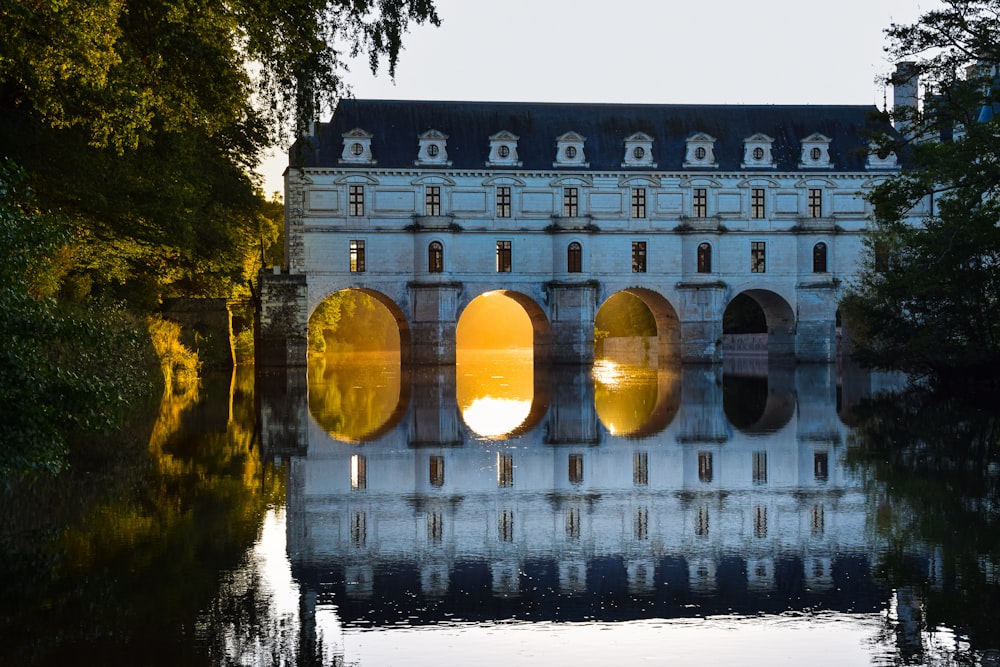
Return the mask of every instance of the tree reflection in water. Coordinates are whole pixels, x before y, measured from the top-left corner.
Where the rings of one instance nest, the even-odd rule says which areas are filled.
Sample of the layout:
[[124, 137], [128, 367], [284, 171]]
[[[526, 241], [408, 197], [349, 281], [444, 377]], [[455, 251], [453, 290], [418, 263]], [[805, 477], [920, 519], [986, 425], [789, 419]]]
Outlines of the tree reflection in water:
[[996, 619], [1000, 610], [1000, 411], [997, 396], [958, 397], [915, 388], [903, 393], [883, 395], [864, 402], [851, 411], [855, 427], [847, 461], [868, 480], [869, 522], [879, 542], [878, 576], [896, 591], [886, 630], [895, 640], [904, 664], [975, 664], [985, 650], [997, 658], [1000, 642]]

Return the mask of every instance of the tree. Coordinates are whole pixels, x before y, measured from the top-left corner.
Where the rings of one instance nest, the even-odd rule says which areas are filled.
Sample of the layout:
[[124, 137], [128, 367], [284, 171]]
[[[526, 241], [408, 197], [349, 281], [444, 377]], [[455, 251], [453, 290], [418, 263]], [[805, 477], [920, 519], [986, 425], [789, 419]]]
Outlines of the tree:
[[1000, 97], [996, 78], [1000, 64], [1000, 0], [947, 0], [941, 9], [926, 13], [913, 25], [892, 25], [886, 30], [889, 55], [902, 65], [889, 82], [901, 86], [914, 76], [920, 77], [926, 92], [921, 106], [895, 108], [891, 115], [901, 132], [876, 137], [879, 151], [893, 151], [904, 161], [904, 170], [878, 184], [868, 196], [875, 214], [867, 239], [868, 257], [856, 282], [848, 288], [842, 305], [845, 318], [855, 337], [854, 354], [860, 361], [878, 367], [902, 369], [914, 375], [929, 375], [941, 380], [994, 379], [1000, 369], [1000, 121], [991, 114]]
[[235, 0], [231, 1], [121, 0], [0, 0], [0, 143], [9, 158], [22, 165], [43, 207], [63, 212], [77, 230], [73, 251], [66, 256], [68, 292], [79, 297], [95, 291], [147, 304], [164, 295], [228, 296], [247, 282], [248, 258], [260, 258], [260, 238], [277, 238], [252, 171], [264, 149], [279, 144], [292, 128], [302, 129], [344, 94], [345, 55], [368, 52], [373, 70], [384, 60], [393, 74], [404, 34], [410, 23], [439, 22], [431, 0]]

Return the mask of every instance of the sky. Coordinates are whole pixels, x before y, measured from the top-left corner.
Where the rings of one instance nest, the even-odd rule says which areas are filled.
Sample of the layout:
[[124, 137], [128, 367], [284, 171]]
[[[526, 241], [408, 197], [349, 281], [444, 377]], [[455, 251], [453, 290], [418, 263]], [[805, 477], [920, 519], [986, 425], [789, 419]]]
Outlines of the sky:
[[[893, 95], [877, 81], [894, 68], [885, 53], [884, 29], [892, 23], [911, 23], [940, 4], [939, 0], [709, 0], [680, 2], [676, 0], [435, 0], [441, 26], [415, 26], [406, 34], [394, 81], [383, 67], [373, 77], [364, 58], [354, 62], [346, 79], [354, 97], [362, 99], [718, 104], [870, 104], [880, 106]], [[285, 151], [276, 151], [262, 166], [265, 193], [283, 190], [282, 174], [288, 161]]]

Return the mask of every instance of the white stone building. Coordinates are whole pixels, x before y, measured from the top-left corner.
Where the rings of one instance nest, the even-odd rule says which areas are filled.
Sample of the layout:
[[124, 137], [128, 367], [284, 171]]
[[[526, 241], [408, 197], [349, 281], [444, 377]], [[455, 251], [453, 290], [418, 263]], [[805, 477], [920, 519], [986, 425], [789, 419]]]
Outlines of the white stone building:
[[523, 305], [533, 324], [536, 358], [562, 362], [587, 362], [593, 359], [593, 323], [597, 310], [608, 297], [624, 290], [644, 300], [658, 324], [659, 354], [689, 362], [720, 361], [723, 312], [735, 296], [745, 293], [761, 305], [767, 319], [769, 353], [802, 361], [830, 361], [836, 356], [835, 310], [842, 287], [856, 273], [870, 211], [863, 194], [898, 168], [895, 155], [880, 157], [869, 150], [871, 132], [887, 128], [874, 106], [739, 106], [515, 103], [343, 100], [329, 122], [321, 123], [292, 147], [286, 178], [286, 268], [265, 275], [263, 283], [263, 351], [281, 363], [304, 363], [307, 318], [322, 300], [339, 289], [363, 289], [387, 306], [399, 322], [404, 358], [419, 363], [454, 363], [456, 325], [466, 305], [483, 293], [500, 290]]

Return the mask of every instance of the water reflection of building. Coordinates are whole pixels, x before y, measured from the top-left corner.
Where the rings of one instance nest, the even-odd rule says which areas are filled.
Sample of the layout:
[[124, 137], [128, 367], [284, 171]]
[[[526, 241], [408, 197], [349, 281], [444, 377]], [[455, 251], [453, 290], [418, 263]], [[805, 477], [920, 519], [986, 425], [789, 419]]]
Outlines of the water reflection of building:
[[288, 489], [288, 551], [297, 577], [323, 601], [335, 598], [345, 621], [378, 622], [409, 615], [478, 617], [482, 614], [566, 618], [596, 614], [680, 616], [730, 610], [749, 612], [823, 606], [872, 612], [885, 597], [876, 593], [867, 570], [866, 505], [861, 482], [844, 468], [846, 429], [838, 419], [835, 368], [802, 366], [769, 375], [753, 397], [759, 409], [748, 417], [728, 396], [717, 367], [693, 368], [657, 377], [658, 394], [671, 396], [650, 419], [663, 427], [630, 436], [612, 435], [598, 418], [589, 374], [563, 371], [567, 376], [536, 380], [536, 391], [547, 391], [534, 423], [502, 441], [479, 439], [464, 425], [455, 403], [453, 377], [446, 368], [415, 379], [405, 419], [373, 441], [358, 443], [336, 441], [313, 420], [303, 455], [290, 458]]

